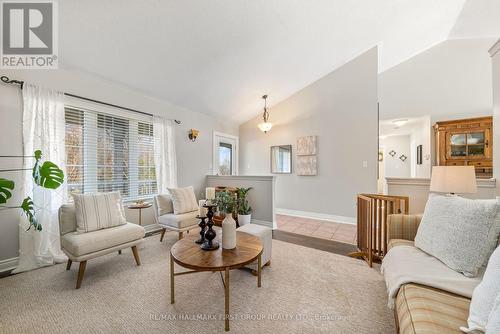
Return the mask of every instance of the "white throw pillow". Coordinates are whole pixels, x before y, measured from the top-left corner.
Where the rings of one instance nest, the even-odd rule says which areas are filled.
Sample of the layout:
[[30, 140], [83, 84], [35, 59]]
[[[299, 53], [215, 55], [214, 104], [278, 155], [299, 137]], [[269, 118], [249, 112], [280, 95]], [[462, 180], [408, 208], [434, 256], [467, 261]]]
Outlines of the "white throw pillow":
[[86, 194], [81, 195], [77, 194], [73, 195], [75, 206], [75, 210], [78, 233], [84, 233], [107, 228], [122, 225], [126, 223], [125, 217], [120, 194], [119, 192], [110, 192], [108, 193]]
[[452, 269], [469, 277], [475, 277], [493, 249], [498, 237], [498, 231], [495, 220], [497, 212], [498, 204], [496, 199], [488, 200], [476, 200], [468, 199], [457, 196], [444, 196], [432, 194], [429, 198], [415, 239], [415, 246], [440, 260]]
[[486, 325], [486, 334], [496, 334], [500, 333], [500, 294], [496, 297], [495, 303], [493, 309], [490, 314], [488, 318], [488, 321]]
[[167, 188], [173, 202], [173, 206], [174, 214], [180, 214], [194, 211], [198, 209], [198, 205], [194, 191], [193, 187], [190, 186], [185, 188]]
[[492, 309], [490, 315], [488, 318], [488, 322], [486, 325], [486, 334], [496, 334], [500, 333], [500, 295], [499, 293], [495, 301], [495, 305], [493, 307], [493, 311]]
[[474, 289], [469, 310], [468, 324], [468, 328], [461, 327], [461, 330], [467, 333], [470, 333], [474, 331], [485, 331], [488, 322], [488, 318], [493, 308], [496, 298], [500, 292], [500, 247], [493, 252], [490, 258], [481, 283]]
[[158, 215], [162, 215], [174, 212], [173, 205], [173, 203], [170, 195], [162, 194], [158, 194], [155, 198], [158, 211]]

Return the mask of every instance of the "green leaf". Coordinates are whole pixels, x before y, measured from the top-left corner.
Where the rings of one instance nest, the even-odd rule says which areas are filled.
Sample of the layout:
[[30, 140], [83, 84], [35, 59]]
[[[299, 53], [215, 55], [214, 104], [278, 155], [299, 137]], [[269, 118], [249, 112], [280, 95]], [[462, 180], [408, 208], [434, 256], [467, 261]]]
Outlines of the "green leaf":
[[0, 178], [0, 204], [5, 204], [10, 197], [11, 199], [12, 195], [11, 190], [13, 190], [15, 186], [15, 182], [4, 178]]
[[37, 231], [41, 231], [42, 230], [42, 226], [37, 221], [35, 215], [34, 204], [31, 198], [27, 196], [23, 201], [21, 205], [21, 208], [23, 212], [27, 218], [30, 225], [29, 226], [28, 230], [33, 226]]
[[42, 151], [40, 150], [36, 150], [34, 153], [34, 155], [36, 160], [40, 160], [42, 156]]
[[64, 181], [64, 172], [55, 164], [49, 161], [45, 161], [41, 167], [37, 168], [39, 166], [38, 163], [35, 166], [33, 172], [33, 176], [36, 184], [45, 188], [52, 189], [57, 189]]

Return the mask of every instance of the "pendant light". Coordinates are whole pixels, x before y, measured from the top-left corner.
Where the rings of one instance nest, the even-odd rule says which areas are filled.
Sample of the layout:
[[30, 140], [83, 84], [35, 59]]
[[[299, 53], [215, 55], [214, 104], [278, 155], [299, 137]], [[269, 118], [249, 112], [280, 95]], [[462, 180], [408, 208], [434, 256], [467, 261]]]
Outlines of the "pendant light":
[[263, 122], [259, 124], [258, 125], [259, 129], [265, 133], [266, 133], [271, 130], [272, 126], [273, 126], [272, 123], [268, 122], [269, 117], [269, 113], [267, 110], [267, 95], [263, 95], [262, 97], [264, 100], [264, 105]]

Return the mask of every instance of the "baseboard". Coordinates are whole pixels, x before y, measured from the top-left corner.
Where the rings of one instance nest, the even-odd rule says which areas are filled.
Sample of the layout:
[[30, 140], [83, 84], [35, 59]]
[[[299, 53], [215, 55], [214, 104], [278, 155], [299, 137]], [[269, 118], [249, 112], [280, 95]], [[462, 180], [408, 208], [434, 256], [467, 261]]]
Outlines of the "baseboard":
[[18, 257], [14, 257], [16, 258], [12, 258], [3, 260], [0, 261], [0, 273], [8, 271], [15, 269], [18, 265]]
[[251, 223], [268, 227], [273, 229], [275, 228], [273, 222], [269, 221], [266, 221], [254, 219], [252, 217], [251, 222]]
[[280, 208], [276, 208], [275, 210], [277, 214], [299, 217], [303, 218], [316, 219], [332, 222], [339, 223], [355, 225], [357, 224], [355, 217], [350, 217], [335, 215], [326, 214], [313, 212], [285, 209]]

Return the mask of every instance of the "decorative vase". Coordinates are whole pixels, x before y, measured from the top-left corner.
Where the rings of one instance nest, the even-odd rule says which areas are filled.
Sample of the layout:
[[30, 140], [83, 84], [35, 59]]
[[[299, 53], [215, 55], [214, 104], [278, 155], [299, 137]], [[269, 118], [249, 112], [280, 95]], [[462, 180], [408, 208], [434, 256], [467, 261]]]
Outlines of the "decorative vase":
[[251, 221], [251, 214], [246, 215], [242, 215], [238, 214], [238, 224], [241, 226], [243, 226], [250, 223]]
[[227, 214], [225, 218], [222, 223], [222, 248], [225, 249], [234, 249], [236, 246], [236, 222], [233, 218], [231, 214]]

